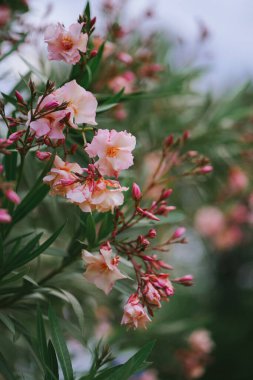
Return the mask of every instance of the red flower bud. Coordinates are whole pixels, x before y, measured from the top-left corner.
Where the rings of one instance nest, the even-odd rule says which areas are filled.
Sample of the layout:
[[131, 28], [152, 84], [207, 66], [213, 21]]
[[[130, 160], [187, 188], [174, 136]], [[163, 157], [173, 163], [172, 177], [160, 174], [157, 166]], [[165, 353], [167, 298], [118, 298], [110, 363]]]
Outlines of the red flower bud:
[[193, 284], [193, 276], [189, 274], [190, 275], [185, 275], [185, 276], [174, 279], [173, 282], [180, 284], [184, 286], [192, 286]]
[[178, 227], [174, 233], [173, 232], [172, 239], [175, 240], [173, 239], [178, 239], [185, 233], [186, 229], [183, 227], [179, 227], [179, 229]]
[[140, 188], [136, 183], [133, 183], [132, 188], [132, 198], [137, 201], [141, 199], [142, 195]]
[[42, 161], [50, 159], [51, 155], [51, 153], [49, 152], [45, 152], [37, 151], [36, 154], [35, 154], [38, 159]]
[[90, 53], [90, 57], [91, 59], [95, 57], [97, 55], [98, 51], [95, 49], [93, 49]]
[[154, 229], [150, 229], [147, 235], [149, 238], [155, 238], [157, 234], [156, 230]]
[[23, 98], [21, 94], [17, 91], [15, 91], [15, 95], [17, 99], [18, 103], [24, 104], [25, 103]]

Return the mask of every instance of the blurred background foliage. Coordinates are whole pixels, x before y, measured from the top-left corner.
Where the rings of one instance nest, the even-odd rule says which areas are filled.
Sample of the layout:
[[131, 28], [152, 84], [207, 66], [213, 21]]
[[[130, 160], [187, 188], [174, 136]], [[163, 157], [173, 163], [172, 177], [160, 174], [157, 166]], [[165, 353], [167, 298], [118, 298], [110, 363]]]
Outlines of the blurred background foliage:
[[[147, 331], [126, 331], [120, 324], [126, 284], [117, 286], [109, 297], [85, 282], [82, 276], [82, 264], [78, 261], [46, 283], [45, 292], [34, 293], [30, 301], [16, 303], [8, 312], [8, 320], [2, 310], [0, 321], [2, 354], [10, 365], [16, 367], [25, 379], [39, 379], [33, 345], [22, 331], [24, 327], [35, 336], [36, 332], [34, 300], [38, 299], [46, 311], [48, 299], [53, 304], [65, 333], [76, 372], [80, 367], [80, 374], [89, 368], [90, 354], [88, 349], [80, 348], [78, 341], [92, 349], [100, 339], [109, 344], [118, 361], [154, 338], [157, 342], [149, 359], [157, 372], [153, 375], [162, 380], [174, 380], [186, 378], [176, 352], [187, 346], [187, 338], [193, 331], [204, 328], [209, 330], [215, 345], [205, 372], [201, 378], [207, 380], [251, 380], [253, 375], [252, 349], [253, 329], [252, 319], [253, 313], [252, 221], [240, 224], [243, 236], [237, 243], [221, 249], [213, 241], [212, 237], [203, 238], [196, 228], [195, 221], [196, 212], [203, 206], [216, 206], [225, 216], [237, 205], [247, 206], [252, 215], [252, 204], [249, 200], [252, 193], [253, 89], [251, 83], [218, 98], [209, 93], [200, 93], [195, 90], [194, 83], [201, 76], [205, 75], [205, 70], [193, 68], [171, 68], [170, 53], [173, 48], [161, 33], [145, 38], [135, 31], [124, 38], [122, 49], [135, 57], [140, 46], [149, 48], [156, 62], [163, 67], [154, 80], [136, 83], [136, 91], [121, 96], [118, 100], [126, 115], [120, 121], [116, 113], [117, 107], [98, 115], [98, 124], [104, 128], [126, 130], [136, 135], [138, 144], [135, 153], [135, 165], [124, 180], [126, 184], [137, 179], [140, 185], [144, 186], [155, 171], [155, 164], [165, 138], [172, 133], [176, 138], [187, 130], [191, 136], [182, 150], [197, 151], [210, 158], [214, 171], [206, 177], [174, 177], [171, 173], [167, 185], [175, 190], [170, 201], [178, 208], [165, 219], [170, 223], [159, 226], [165, 237], [173, 223], [186, 225], [189, 244], [177, 246], [171, 250], [168, 259], [178, 275], [186, 272], [193, 273], [196, 279], [194, 288], [178, 288], [175, 297], [159, 311]], [[25, 219], [16, 224], [11, 234], [45, 231], [44, 238], [48, 238], [66, 220], [63, 234], [46, 253], [31, 264], [26, 277], [16, 283], [37, 288], [33, 282], [45, 277], [66, 253], [66, 249], [75, 250], [73, 239], [78, 226], [79, 211], [61, 200], [47, 196]], [[69, 72], [64, 65], [49, 65], [41, 54], [40, 63], [36, 69], [27, 63], [27, 75], [14, 87], [22, 93], [26, 92], [26, 82], [31, 73], [38, 86], [44, 87], [41, 79], [48, 77], [60, 86]], [[114, 57], [103, 60], [90, 86], [102, 103], [105, 96], [113, 96], [110, 89], [106, 88], [109, 73], [104, 68], [114, 64]], [[45, 165], [36, 161], [32, 152], [25, 163], [25, 175], [21, 185], [21, 198], [31, 188], [37, 175]], [[233, 167], [239, 167], [247, 178], [247, 185], [235, 192], [230, 191], [229, 176]], [[20, 2], [6, 2], [13, 7], [13, 12], [28, 9], [19, 8]], [[134, 379], [146, 380], [142, 371]], [[78, 149], [77, 158], [83, 159]], [[78, 142], [78, 138], [73, 135], [73, 141]]]

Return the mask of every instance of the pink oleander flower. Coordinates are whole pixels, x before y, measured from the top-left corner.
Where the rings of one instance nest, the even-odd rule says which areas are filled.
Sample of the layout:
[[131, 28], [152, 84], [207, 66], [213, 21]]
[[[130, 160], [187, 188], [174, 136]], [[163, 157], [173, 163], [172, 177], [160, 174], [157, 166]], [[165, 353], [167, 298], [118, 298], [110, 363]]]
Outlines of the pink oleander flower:
[[128, 71], [124, 73], [113, 78], [108, 82], [108, 86], [112, 91], [116, 93], [122, 90], [123, 88], [125, 94], [129, 94], [133, 92], [134, 90], [135, 74], [130, 71]]
[[[29, 113], [28, 117], [27, 126], [30, 125], [31, 130], [35, 133], [36, 139], [41, 137], [46, 136], [54, 140], [65, 139], [65, 135], [64, 135], [63, 131], [65, 124], [63, 121], [67, 114], [67, 110], [62, 110], [53, 112], [53, 111], [45, 115], [34, 121], [31, 121], [31, 116]], [[41, 111], [46, 108], [48, 104], [52, 104], [53, 101], [57, 106], [62, 103], [58, 102], [54, 94], [51, 94], [47, 96], [43, 100], [39, 106], [38, 110]], [[38, 103], [40, 102], [41, 98], [39, 98]]]
[[150, 305], [155, 306], [159, 308], [161, 307], [161, 302], [160, 304], [161, 297], [157, 289], [148, 281], [147, 282], [143, 291], [143, 295], [145, 298], [145, 299]]
[[65, 162], [58, 156], [56, 156], [54, 162], [54, 166], [47, 175], [42, 180], [51, 187], [51, 195], [66, 195], [68, 191], [70, 191], [75, 184], [78, 179], [75, 173], [82, 174], [83, 170], [77, 163], [73, 163]]
[[0, 223], [10, 223], [12, 219], [8, 212], [9, 211], [5, 209], [1, 209], [0, 207]]
[[112, 180], [108, 180], [101, 178], [96, 181], [93, 193], [92, 194], [92, 199], [91, 203], [94, 208], [99, 212], [105, 212], [109, 211], [113, 212], [115, 207], [121, 206], [124, 201], [124, 196], [122, 192], [129, 189], [126, 187], [122, 187], [118, 181]]
[[82, 211], [85, 212], [91, 212], [94, 210], [94, 206], [92, 204], [92, 192], [94, 189], [94, 181], [87, 179], [82, 185], [81, 183], [74, 187], [69, 189], [66, 194], [66, 198], [71, 202], [79, 206]]
[[7, 189], [9, 190], [6, 190], [5, 194], [6, 198], [7, 198], [12, 202], [17, 205], [18, 204], [22, 201], [21, 200], [17, 193], [13, 190], [11, 189]]
[[48, 56], [49, 60], [62, 60], [70, 64], [75, 64], [80, 61], [81, 56], [79, 52], [85, 53], [87, 48], [88, 36], [87, 34], [82, 32], [83, 23], [75, 23], [70, 26], [68, 32], [62, 24], [58, 23], [57, 25], [48, 26], [45, 32], [44, 40], [48, 45]]
[[78, 123], [79, 124], [85, 123], [93, 125], [97, 125], [96, 121], [95, 121], [97, 105], [97, 101], [94, 95], [90, 92], [85, 90], [84, 88], [77, 84], [76, 80], [72, 80], [64, 85], [60, 88], [55, 91], [54, 94], [59, 103], [67, 102], [68, 106], [66, 110], [70, 115], [69, 123], [72, 127], [76, 128]]
[[225, 219], [223, 213], [218, 209], [219, 208], [206, 206], [207, 207], [200, 208], [197, 212], [195, 216], [195, 220], [194, 222], [196, 230], [203, 236], [206, 237], [211, 237], [217, 234], [224, 228], [225, 224]]
[[67, 192], [66, 196], [72, 203], [76, 204], [80, 207], [82, 211], [87, 212], [91, 212], [96, 209], [99, 212], [105, 212], [109, 211], [113, 212], [115, 207], [122, 205], [124, 201], [124, 197], [122, 192], [127, 190], [127, 188], [120, 185], [118, 181], [108, 180], [103, 179], [105, 178], [101, 178], [96, 181], [89, 179], [86, 180], [85, 183], [78, 185], [72, 189]]
[[133, 165], [133, 158], [132, 151], [135, 147], [136, 143], [136, 138], [131, 134], [124, 131], [118, 132], [114, 130], [105, 130], [99, 129], [97, 135], [95, 136], [90, 144], [87, 144], [86, 151], [90, 157], [94, 157], [98, 156], [99, 160], [95, 163], [98, 169], [102, 175], [115, 176], [117, 177], [120, 171], [127, 169]]
[[94, 255], [83, 249], [82, 257], [86, 265], [86, 270], [84, 276], [88, 281], [96, 285], [100, 289], [104, 291], [106, 295], [111, 291], [114, 285], [115, 281], [126, 278], [126, 276], [122, 274], [118, 268], [119, 260], [119, 256], [112, 257], [112, 249], [105, 249], [101, 248], [99, 255]]
[[234, 193], [242, 192], [243, 191], [247, 188], [249, 181], [249, 180], [245, 172], [239, 167], [235, 166], [230, 169], [228, 182], [229, 190], [230, 191]]
[[121, 324], [127, 325], [128, 328], [146, 328], [146, 324], [151, 321], [147, 313], [140, 302], [139, 298], [137, 294], [132, 294], [129, 298], [125, 306], [124, 307], [124, 312]]
[[92, 41], [93, 43], [94, 49], [99, 50], [100, 46], [104, 43], [103, 58], [107, 58], [113, 54], [116, 48], [115, 44], [111, 42], [103, 40], [101, 37], [97, 36], [95, 36]]
[[188, 342], [192, 349], [203, 353], [208, 354], [211, 352], [214, 347], [214, 343], [210, 336], [210, 332], [208, 330], [204, 329], [198, 329], [200, 330], [195, 330], [188, 338]]

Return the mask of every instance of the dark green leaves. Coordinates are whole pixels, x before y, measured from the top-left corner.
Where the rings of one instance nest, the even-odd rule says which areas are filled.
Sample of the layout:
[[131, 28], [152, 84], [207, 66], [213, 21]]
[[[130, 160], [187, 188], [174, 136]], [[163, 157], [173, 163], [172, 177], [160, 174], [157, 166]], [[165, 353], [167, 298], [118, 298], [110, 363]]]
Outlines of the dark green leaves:
[[64, 376], [64, 380], [74, 380], [74, 378], [72, 366], [70, 356], [67, 347], [66, 343], [63, 336], [56, 316], [54, 311], [51, 306], [49, 309], [49, 319], [52, 337], [53, 344], [58, 358], [61, 365], [62, 371]]
[[95, 380], [127, 380], [134, 374], [138, 371], [146, 367], [146, 363], [145, 363], [149, 356], [154, 346], [154, 341], [147, 344], [143, 347], [133, 356], [125, 363], [122, 365], [117, 366], [113, 368], [110, 368], [102, 372], [102, 373], [95, 377]]

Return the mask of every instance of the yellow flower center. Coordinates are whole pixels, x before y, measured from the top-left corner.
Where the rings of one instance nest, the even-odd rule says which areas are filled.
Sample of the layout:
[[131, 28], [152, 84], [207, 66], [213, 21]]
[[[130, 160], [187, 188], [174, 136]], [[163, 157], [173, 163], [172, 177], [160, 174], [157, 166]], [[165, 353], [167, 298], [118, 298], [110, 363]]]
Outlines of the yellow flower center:
[[107, 156], [113, 158], [115, 158], [117, 156], [119, 149], [118, 147], [108, 147], [106, 153]]
[[64, 36], [62, 39], [61, 44], [62, 42], [63, 49], [67, 51], [71, 49], [73, 46], [73, 41], [71, 37], [69, 36]]

